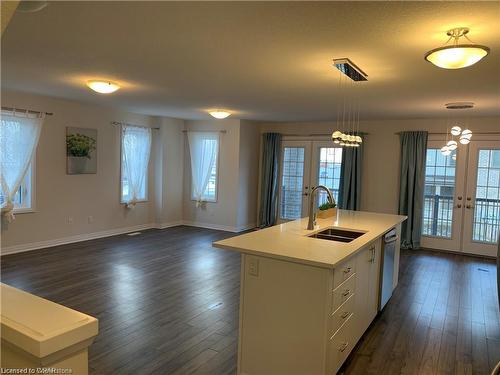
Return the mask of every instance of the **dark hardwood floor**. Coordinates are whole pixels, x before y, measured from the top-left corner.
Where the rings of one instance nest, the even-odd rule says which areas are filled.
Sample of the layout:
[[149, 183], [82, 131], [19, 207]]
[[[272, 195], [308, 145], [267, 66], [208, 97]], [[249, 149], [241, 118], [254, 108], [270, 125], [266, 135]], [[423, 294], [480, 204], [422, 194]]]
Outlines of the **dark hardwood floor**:
[[[90, 374], [236, 374], [240, 261], [239, 254], [211, 248], [212, 241], [231, 236], [230, 233], [187, 227], [177, 227], [163, 230], [150, 230], [134, 237], [123, 235], [2, 257], [1, 276], [3, 282], [99, 318], [100, 333], [90, 350]], [[402, 253], [399, 285], [389, 303], [369, 329], [341, 371], [347, 374], [488, 374], [500, 356], [500, 320], [496, 290], [496, 268], [493, 261], [457, 255], [419, 251]]]

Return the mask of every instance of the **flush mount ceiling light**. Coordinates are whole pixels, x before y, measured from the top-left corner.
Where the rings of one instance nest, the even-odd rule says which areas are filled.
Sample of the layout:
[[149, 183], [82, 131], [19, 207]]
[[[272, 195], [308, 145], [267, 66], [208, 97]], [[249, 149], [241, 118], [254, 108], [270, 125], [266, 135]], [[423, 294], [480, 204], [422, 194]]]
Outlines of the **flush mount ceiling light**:
[[109, 81], [91, 80], [87, 82], [87, 86], [94, 91], [103, 94], [109, 94], [114, 92], [121, 88], [118, 84]]
[[[438, 67], [446, 69], [458, 69], [470, 66], [476, 63], [489, 54], [490, 49], [486, 46], [475, 44], [465, 35], [469, 33], [469, 28], [462, 27], [452, 29], [447, 32], [449, 38], [446, 43], [453, 39], [452, 44], [437, 48], [430, 51], [425, 55], [425, 59]], [[458, 40], [462, 37], [466, 38], [471, 43], [465, 44], [460, 44]]]
[[217, 119], [224, 119], [231, 115], [231, 113], [227, 111], [221, 110], [214, 110], [209, 112], [209, 114], [213, 117]]

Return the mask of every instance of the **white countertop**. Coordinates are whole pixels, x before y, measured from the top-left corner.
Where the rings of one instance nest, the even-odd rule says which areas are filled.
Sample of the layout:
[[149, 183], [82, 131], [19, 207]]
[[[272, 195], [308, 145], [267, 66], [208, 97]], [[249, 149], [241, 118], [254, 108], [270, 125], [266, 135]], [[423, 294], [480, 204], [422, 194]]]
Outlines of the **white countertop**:
[[2, 331], [2, 339], [20, 348], [36, 357], [41, 358], [95, 337], [98, 332], [98, 319], [15, 288], [5, 284], [0, 284], [1, 304], [0, 324]]
[[[304, 218], [215, 242], [213, 246], [224, 249], [261, 256], [274, 258], [328, 268], [333, 268], [339, 263], [351, 256], [370, 242], [379, 237], [398, 224], [406, 220], [406, 216], [383, 214], [367, 212], [344, 210], [338, 210], [336, 217], [325, 219], [317, 219], [317, 224], [314, 230], [306, 230], [308, 218]], [[361, 231], [367, 231], [363, 235], [348, 243], [311, 238], [306, 236], [331, 227]]]

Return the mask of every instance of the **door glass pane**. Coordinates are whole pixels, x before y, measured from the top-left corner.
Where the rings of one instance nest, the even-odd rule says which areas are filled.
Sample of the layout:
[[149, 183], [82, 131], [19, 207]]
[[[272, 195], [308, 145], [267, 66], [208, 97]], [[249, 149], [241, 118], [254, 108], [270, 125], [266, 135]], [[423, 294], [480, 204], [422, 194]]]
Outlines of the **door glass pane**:
[[[338, 202], [338, 198], [342, 152], [342, 148], [326, 147], [321, 147], [319, 150], [319, 161], [318, 180], [318, 184], [327, 186], [332, 192], [336, 201]], [[327, 202], [327, 194], [322, 190], [320, 190], [318, 196], [318, 206], [326, 202]]]
[[305, 151], [304, 147], [284, 147], [282, 169], [281, 193], [280, 206], [280, 218], [291, 220], [300, 218], [302, 214], [302, 205], [304, 162]]
[[424, 206], [423, 216], [422, 235], [443, 238], [451, 238], [452, 232], [453, 206], [453, 201], [455, 185], [455, 176], [456, 162], [451, 156], [446, 156], [442, 155], [439, 149], [428, 149], [427, 153], [425, 175]]
[[497, 243], [499, 233], [500, 221], [500, 150], [483, 149], [479, 150], [476, 189], [476, 194], [474, 206], [473, 227], [473, 233], [472, 238], [474, 242]]

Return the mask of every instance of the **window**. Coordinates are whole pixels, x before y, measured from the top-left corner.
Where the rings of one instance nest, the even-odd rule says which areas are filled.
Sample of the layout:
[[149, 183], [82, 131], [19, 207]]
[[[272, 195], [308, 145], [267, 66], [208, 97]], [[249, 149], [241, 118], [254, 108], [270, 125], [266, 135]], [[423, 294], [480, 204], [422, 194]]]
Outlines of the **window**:
[[[14, 205], [14, 213], [31, 212], [34, 208], [33, 202], [34, 204], [33, 194], [34, 188], [33, 183], [34, 179], [33, 172], [33, 163], [30, 163], [28, 170], [25, 177], [21, 183], [20, 187], [16, 192], [14, 196], [12, 201]], [[1, 188], [0, 189], [0, 205], [4, 205], [6, 198]]]
[[496, 149], [479, 149], [476, 185], [476, 190], [475, 207], [473, 221], [473, 241], [487, 243], [495, 244], [498, 239], [500, 224], [500, 150]]
[[205, 201], [212, 202], [217, 202], [218, 173], [219, 134], [214, 132], [188, 132], [188, 138], [191, 161], [191, 198], [199, 202]]
[[425, 236], [429, 236], [443, 238], [451, 238], [452, 233], [453, 213], [453, 198], [455, 187], [455, 177], [456, 161], [451, 157], [442, 156], [440, 149], [429, 148], [427, 151], [425, 175], [424, 201], [422, 233]]
[[205, 200], [216, 201], [217, 194], [216, 196], [217, 189], [216, 191], [217, 185], [217, 156], [216, 154], [216, 159], [212, 167], [208, 183], [204, 193], [203, 196]]
[[[0, 131], [0, 168], [2, 172], [1, 176], [0, 193], [0, 204], [3, 208], [7, 208], [6, 212], [15, 213], [32, 211], [33, 207], [34, 175], [33, 177], [34, 167], [34, 156], [40, 134], [44, 116], [43, 114], [34, 114], [2, 111]], [[14, 217], [12, 216], [9, 221]]]
[[302, 211], [303, 187], [304, 181], [304, 173], [305, 151], [305, 147], [284, 147], [283, 151], [282, 170], [281, 192], [280, 209], [281, 217], [282, 219], [291, 220], [296, 219], [301, 217]]
[[[340, 181], [340, 175], [342, 159], [342, 148], [338, 147], [321, 147], [319, 157], [318, 184], [326, 186], [331, 190], [336, 202], [338, 202], [339, 187]], [[322, 190], [320, 190], [318, 196], [318, 204], [320, 205], [327, 202], [327, 194]]]
[[151, 128], [127, 125], [123, 125], [122, 130], [121, 157], [121, 202], [133, 205], [137, 202], [147, 200], [147, 184], [148, 168], [151, 145]]

